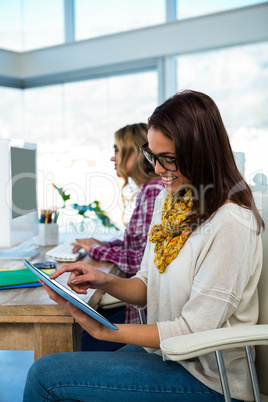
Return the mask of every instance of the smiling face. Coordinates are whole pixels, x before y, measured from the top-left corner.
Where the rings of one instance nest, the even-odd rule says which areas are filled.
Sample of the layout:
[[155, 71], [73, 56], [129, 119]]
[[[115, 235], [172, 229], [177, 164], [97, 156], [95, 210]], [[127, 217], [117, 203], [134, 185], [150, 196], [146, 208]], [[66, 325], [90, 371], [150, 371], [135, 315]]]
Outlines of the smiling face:
[[[156, 155], [160, 155], [174, 158], [176, 157], [175, 148], [175, 143], [170, 139], [163, 135], [161, 131], [151, 127], [148, 132], [148, 144], [151, 151]], [[167, 171], [165, 168], [160, 165], [156, 160], [155, 173], [161, 176], [163, 184], [168, 192], [172, 193], [176, 193], [183, 185], [190, 184], [190, 180], [181, 174], [180, 170], [178, 169], [174, 172]]]

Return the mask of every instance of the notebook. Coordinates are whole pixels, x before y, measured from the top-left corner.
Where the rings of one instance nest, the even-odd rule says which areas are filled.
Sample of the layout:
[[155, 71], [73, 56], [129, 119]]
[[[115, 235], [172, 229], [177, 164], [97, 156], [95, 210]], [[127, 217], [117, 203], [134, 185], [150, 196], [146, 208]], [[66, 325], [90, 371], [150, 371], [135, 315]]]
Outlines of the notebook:
[[95, 319], [109, 328], [114, 330], [118, 330], [118, 327], [117, 327], [86, 303], [74, 292], [61, 284], [55, 280], [51, 279], [48, 275], [37, 268], [26, 260], [23, 261], [26, 267], [46, 284], [53, 290], [68, 301], [83, 311], [90, 316]]
[[36, 276], [32, 272], [25, 268], [26, 269], [0, 271], [0, 289], [2, 289], [9, 286], [21, 287], [21, 285], [29, 285], [34, 283], [35, 285], [33, 286], [38, 286], [38, 282]]

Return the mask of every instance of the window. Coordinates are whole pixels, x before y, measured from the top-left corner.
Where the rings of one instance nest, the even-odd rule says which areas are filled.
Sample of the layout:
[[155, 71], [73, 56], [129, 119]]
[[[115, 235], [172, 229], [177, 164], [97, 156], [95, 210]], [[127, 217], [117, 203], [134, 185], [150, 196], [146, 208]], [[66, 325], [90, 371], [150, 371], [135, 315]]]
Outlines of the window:
[[[39, 197], [39, 208], [51, 208], [55, 203], [59, 204], [60, 200], [55, 201], [56, 193], [52, 186], [53, 182], [63, 187], [72, 194], [72, 203], [87, 204], [95, 200], [100, 200], [102, 206], [110, 215], [113, 220], [120, 222], [122, 218], [122, 209], [120, 193], [121, 181], [117, 179], [113, 164], [110, 159], [113, 154], [114, 132], [124, 125], [139, 122], [146, 122], [149, 116], [157, 105], [157, 75], [155, 71], [150, 71], [111, 77], [32, 89], [24, 91], [24, 106], [25, 120], [24, 137], [38, 143]], [[67, 210], [64, 217], [65, 221], [72, 222], [74, 218], [71, 211]]]
[[178, 84], [180, 90], [188, 88], [204, 92], [213, 98], [220, 110], [234, 151], [245, 152], [246, 166], [245, 178], [250, 184], [255, 173], [260, 172], [268, 174], [267, 150], [268, 146], [268, 124], [267, 120], [268, 98], [267, 88], [268, 84], [268, 42], [257, 44], [237, 47], [183, 56], [178, 56]]
[[64, 19], [63, 0], [9, 0], [0, 2], [0, 47], [16, 51], [24, 51], [63, 43], [64, 39]]
[[[85, 189], [87, 185], [82, 178], [87, 174], [93, 184], [92, 174], [103, 171], [103, 176], [93, 183], [96, 198], [103, 199], [110, 211], [112, 187], [116, 179], [110, 160], [115, 130], [131, 122], [146, 121], [158, 102], [158, 90], [161, 96], [174, 86], [169, 80], [172, 74], [170, 66], [166, 62], [166, 52], [155, 59], [140, 59], [131, 64], [131, 60], [124, 60], [124, 53], [122, 48], [122, 58], [118, 65], [119, 71], [109, 71], [111, 61], [107, 53], [101, 62], [100, 71], [105, 71], [105, 77], [63, 84], [61, 72], [66, 70], [56, 60], [52, 65], [54, 69], [45, 76], [45, 69], [24, 78], [25, 69], [21, 68], [21, 84], [35, 85], [40, 76], [40, 84], [51, 82], [59, 84], [24, 90], [0, 88], [0, 136], [21, 138], [38, 143], [39, 165], [42, 175], [44, 192], [39, 206], [52, 207], [51, 184], [53, 180], [62, 185], [71, 184], [77, 193], [77, 200], [85, 195], [83, 202], [90, 202], [91, 196], [80, 192], [78, 188]], [[246, 152], [246, 178], [249, 182], [251, 175], [262, 169], [268, 175], [268, 168], [265, 153], [267, 146], [267, 95], [265, 91], [267, 85], [268, 43], [259, 43], [198, 53], [191, 47], [185, 48], [192, 53], [178, 56], [177, 78], [179, 89], [191, 88], [207, 92], [218, 104], [231, 139], [234, 150]], [[0, 47], [21, 51], [64, 43], [64, 0], [9, 0], [0, 2]], [[118, 32], [166, 23], [166, 4], [172, 12], [172, 0], [168, 5], [167, 0], [128, 1], [122, 0], [73, 0], [75, 11], [75, 39], [80, 40], [112, 34], [109, 43]], [[195, 1], [177, 0], [178, 18], [186, 18], [262, 3], [256, 0], [243, 0]], [[132, 71], [138, 66], [159, 66], [159, 74], [155, 71], [135, 70], [136, 74], [123, 74], [121, 70], [127, 66]], [[1, 82], [19, 86], [18, 80], [11, 81], [4, 68]], [[72, 72], [67, 68], [67, 77], [79, 78], [79, 66]], [[92, 67], [81, 62], [82, 75]], [[27, 67], [27, 53], [22, 57]], [[3, 60], [9, 52], [2, 52]], [[237, 25], [234, 19], [231, 30]], [[38, 57], [45, 53], [36, 52]], [[81, 46], [74, 43], [70, 47]], [[54, 49], [46, 54], [54, 54]], [[252, 21], [255, 28], [258, 22]], [[168, 68], [160, 70], [162, 65]], [[212, 46], [218, 45], [211, 41]]]
[[137, 0], [133, 1], [119, 0], [104, 0], [100, 1], [88, 0], [75, 0], [75, 15], [76, 19], [75, 24], [75, 36], [76, 40], [80, 40], [109, 34], [148, 26], [163, 23], [165, 20], [165, 0]]
[[21, 0], [11, 0], [7, 1], [2, 1], [0, 4], [0, 48], [10, 49], [16, 51], [22, 50], [22, 41], [21, 32], [22, 28], [21, 7]]
[[207, 14], [223, 11], [247, 6], [254, 5], [265, 2], [265, 0], [219, 0], [215, 1], [209, 0], [204, 1], [196, 0], [177, 0], [177, 19], [191, 18], [194, 17]]
[[20, 138], [22, 134], [23, 128], [22, 97], [22, 91], [17, 89], [10, 88], [0, 87], [0, 138]]

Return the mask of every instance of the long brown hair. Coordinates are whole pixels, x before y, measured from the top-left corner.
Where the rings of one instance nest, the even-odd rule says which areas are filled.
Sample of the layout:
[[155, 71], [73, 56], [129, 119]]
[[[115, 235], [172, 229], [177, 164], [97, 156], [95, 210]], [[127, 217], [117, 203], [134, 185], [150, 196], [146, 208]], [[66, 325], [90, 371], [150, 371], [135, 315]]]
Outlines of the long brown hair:
[[202, 207], [200, 203], [201, 197], [193, 197], [193, 209], [198, 212], [198, 219], [193, 217], [192, 223], [198, 224], [210, 218], [214, 212], [228, 200], [253, 211], [257, 221], [258, 232], [264, 227], [264, 223], [256, 207], [251, 190], [243, 178], [237, 167], [226, 130], [219, 111], [215, 103], [209, 96], [197, 91], [186, 90], [176, 94], [157, 107], [148, 121], [149, 127], [160, 130], [166, 137], [175, 141], [175, 149], [178, 166], [181, 173], [190, 180], [192, 188], [202, 192]]

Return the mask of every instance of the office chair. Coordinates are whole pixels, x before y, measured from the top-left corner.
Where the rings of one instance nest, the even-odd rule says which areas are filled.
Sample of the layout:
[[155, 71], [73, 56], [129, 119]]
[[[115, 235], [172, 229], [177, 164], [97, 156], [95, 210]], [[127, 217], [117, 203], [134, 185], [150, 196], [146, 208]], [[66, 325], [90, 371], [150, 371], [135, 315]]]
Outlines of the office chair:
[[[215, 352], [224, 397], [226, 402], [231, 401], [230, 393], [222, 355], [222, 350], [240, 347], [244, 347], [248, 363], [254, 398], [258, 402], [268, 402], [268, 319], [268, 194], [254, 194], [255, 199], [257, 206], [261, 213], [266, 225], [266, 230], [262, 233], [263, 253], [263, 267], [261, 276], [258, 287], [259, 299], [259, 319], [257, 325], [223, 328], [169, 338], [162, 341], [160, 346], [164, 355], [169, 359], [175, 361], [185, 360], [203, 355], [211, 352]], [[256, 348], [256, 369], [253, 358], [252, 348], [255, 344]]]

